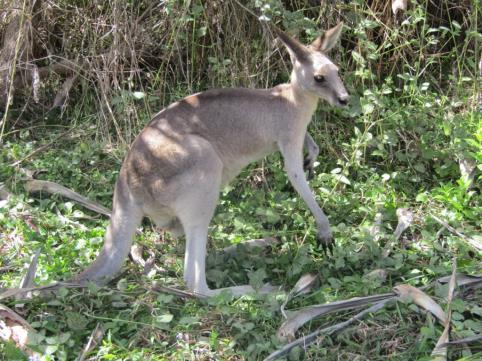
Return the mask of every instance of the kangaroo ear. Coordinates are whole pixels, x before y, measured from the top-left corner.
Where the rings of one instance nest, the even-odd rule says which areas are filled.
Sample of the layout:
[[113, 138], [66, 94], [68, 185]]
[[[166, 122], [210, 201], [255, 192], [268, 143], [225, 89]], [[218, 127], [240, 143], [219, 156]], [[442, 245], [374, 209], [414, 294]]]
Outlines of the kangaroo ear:
[[292, 59], [296, 59], [300, 62], [303, 62], [307, 60], [309, 56], [309, 52], [307, 48], [297, 40], [292, 38], [279, 29], [274, 26], [274, 30], [276, 34], [280, 39], [286, 47], [289, 52]]
[[326, 31], [321, 35], [310, 45], [312, 49], [323, 52], [327, 52], [335, 46], [338, 41], [342, 31], [343, 26], [343, 22], [340, 22], [334, 27]]

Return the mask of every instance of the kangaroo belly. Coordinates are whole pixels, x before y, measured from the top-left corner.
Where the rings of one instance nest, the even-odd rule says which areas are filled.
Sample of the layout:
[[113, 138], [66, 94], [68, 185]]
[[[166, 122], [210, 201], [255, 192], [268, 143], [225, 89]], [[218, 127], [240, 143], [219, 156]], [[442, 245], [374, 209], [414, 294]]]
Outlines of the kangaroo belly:
[[223, 168], [222, 185], [225, 186], [229, 184], [242, 170], [250, 164], [257, 161], [274, 152], [277, 151], [276, 143], [267, 143], [262, 147], [255, 150], [257, 151], [247, 152], [237, 153], [237, 156], [229, 157], [224, 156], [222, 160], [223, 160]]

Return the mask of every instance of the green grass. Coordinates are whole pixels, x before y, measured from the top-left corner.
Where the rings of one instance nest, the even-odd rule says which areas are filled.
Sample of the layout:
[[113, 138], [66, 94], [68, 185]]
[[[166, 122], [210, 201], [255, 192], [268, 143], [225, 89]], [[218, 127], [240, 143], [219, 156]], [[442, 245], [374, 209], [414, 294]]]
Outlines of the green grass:
[[[466, 189], [463, 182], [445, 180], [436, 184], [431, 177], [406, 164], [403, 172], [395, 175], [397, 166], [354, 161], [348, 173], [343, 170], [350, 184], [343, 183], [332, 170], [340, 165], [328, 153], [319, 158], [316, 177], [311, 183], [318, 200], [329, 213], [337, 244], [333, 257], [325, 257], [315, 245], [315, 227], [312, 216], [291, 188], [282, 169], [280, 157], [275, 155], [245, 171], [231, 187], [224, 192], [211, 227], [208, 263], [208, 279], [213, 288], [249, 282], [258, 285], [268, 281], [289, 288], [305, 272], [314, 272], [320, 276], [319, 286], [310, 294], [289, 304], [290, 308], [391, 291], [392, 286], [402, 282], [421, 287], [438, 276], [450, 274], [452, 257], [458, 257], [458, 272], [473, 273], [479, 271], [480, 257], [460, 238], [446, 231], [438, 232], [441, 227], [428, 216], [435, 213], [469, 236], [480, 237], [480, 193]], [[106, 330], [102, 343], [92, 352], [98, 360], [155, 360], [195, 358], [210, 359], [260, 359], [281, 345], [274, 336], [282, 320], [279, 309], [283, 297], [242, 298], [237, 300], [224, 297], [206, 301], [179, 299], [173, 296], [150, 291], [151, 279], [143, 276], [138, 266], [128, 262], [119, 278], [106, 288], [78, 291], [66, 290], [52, 300], [33, 299], [24, 305], [25, 317], [39, 333], [35, 348], [50, 355], [52, 360], [71, 360], [79, 353], [95, 326], [100, 322]], [[1, 287], [17, 287], [36, 248], [41, 250], [36, 282], [43, 284], [67, 277], [83, 268], [92, 260], [101, 244], [107, 220], [61, 198], [44, 195], [33, 197], [25, 194], [18, 169], [2, 173], [2, 179], [16, 195], [8, 202], [1, 205], [0, 228], [3, 240], [1, 266], [13, 266], [13, 271], [1, 273]], [[427, 358], [442, 331], [441, 327], [409, 305], [399, 304], [389, 307], [332, 339], [323, 339], [307, 349], [306, 359], [334, 359], [345, 358], [406, 360]], [[73, 128], [68, 141], [56, 143], [44, 152], [37, 154], [22, 165], [30, 170], [40, 171], [38, 178], [56, 181], [108, 206], [120, 161], [120, 154], [113, 154], [106, 145]], [[154, 278], [164, 285], [181, 288], [183, 244], [174, 242], [166, 234], [158, 234], [147, 220], [137, 241], [156, 253], [156, 263], [166, 269]], [[40, 134], [37, 130], [34, 143], [30, 134], [10, 138], [1, 152], [3, 168], [24, 157], [55, 136], [56, 131]], [[459, 336], [480, 332], [480, 309], [476, 305], [481, 292], [472, 299], [457, 299], [459, 310], [454, 328]], [[274, 235], [283, 242], [268, 252], [258, 251], [249, 254], [241, 250], [237, 256], [227, 259], [218, 252], [220, 248], [240, 240]], [[415, 213], [415, 221], [389, 258], [381, 258], [381, 249], [396, 225], [395, 210], [400, 207], [408, 207]], [[378, 267], [390, 272], [386, 282], [368, 280], [364, 274]], [[370, 231], [377, 211], [383, 214], [381, 240], [376, 241]], [[315, 320], [301, 330], [307, 332], [320, 325], [345, 319], [346, 314]], [[355, 138], [338, 149], [360, 147]], [[291, 360], [304, 353], [293, 349]], [[418, 176], [426, 181], [410, 181]], [[462, 351], [454, 351], [457, 358]]]

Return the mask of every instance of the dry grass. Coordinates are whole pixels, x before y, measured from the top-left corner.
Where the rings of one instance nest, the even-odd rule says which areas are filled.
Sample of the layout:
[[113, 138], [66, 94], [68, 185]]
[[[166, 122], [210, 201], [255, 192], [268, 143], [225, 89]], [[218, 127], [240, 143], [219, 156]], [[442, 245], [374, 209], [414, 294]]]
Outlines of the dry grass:
[[[7, 105], [6, 94], [13, 83], [12, 94], [14, 98], [7, 123], [3, 122], [9, 129], [28, 126], [42, 121], [55, 107], [68, 112], [75, 105], [81, 109], [96, 109], [99, 134], [119, 139], [128, 144], [149, 115], [180, 96], [210, 87], [231, 86], [267, 87], [286, 75], [286, 65], [276, 56], [270, 56], [275, 49], [271, 31], [252, 14], [260, 14], [261, 9], [244, 7], [239, 1], [194, 1], [181, 4], [177, 1], [155, 2], [87, 2], [83, 4], [73, 1], [28, 1], [8, 0], [1, 18], [0, 31], [3, 41], [0, 69], [3, 105]], [[378, 79], [400, 72], [408, 64], [414, 64], [431, 76], [432, 70], [446, 67], [446, 55], [462, 43], [465, 32], [449, 38], [445, 43], [431, 44], [421, 43], [414, 46], [413, 41], [420, 38], [422, 27], [451, 27], [454, 20], [463, 30], [475, 28], [471, 14], [473, 2], [468, 0], [425, 1], [427, 18], [420, 26], [408, 28], [402, 34], [393, 31], [394, 25], [403, 21], [403, 16], [394, 19], [388, 1], [374, 0], [366, 2], [339, 3], [332, 5], [327, 2], [320, 7], [317, 2], [289, 1], [273, 2], [272, 21], [301, 37], [313, 37], [318, 26], [327, 27], [342, 19], [353, 30], [345, 35], [343, 47], [347, 52], [337, 59], [348, 72], [357, 68], [349, 50], [355, 50], [366, 56], [367, 43], [379, 54], [368, 65]], [[372, 21], [376, 26], [361, 37], [355, 34], [361, 19]], [[132, 96], [133, 92], [143, 92], [150, 95], [139, 100]], [[475, 51], [466, 42], [462, 55]], [[454, 65], [453, 72], [467, 70]], [[17, 50], [14, 45], [18, 39], [19, 45]], [[308, 35], [301, 32], [307, 28]]]

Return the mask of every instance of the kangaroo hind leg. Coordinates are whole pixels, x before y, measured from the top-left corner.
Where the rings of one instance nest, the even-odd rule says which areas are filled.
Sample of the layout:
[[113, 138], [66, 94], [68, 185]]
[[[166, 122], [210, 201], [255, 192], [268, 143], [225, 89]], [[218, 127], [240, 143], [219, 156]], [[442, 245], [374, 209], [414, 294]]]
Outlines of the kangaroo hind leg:
[[177, 181], [179, 195], [172, 206], [176, 215], [183, 227], [186, 238], [186, 246], [184, 264], [184, 278], [187, 288], [200, 296], [213, 296], [225, 290], [230, 291], [235, 297], [254, 291], [252, 287], [247, 285], [230, 287], [218, 289], [210, 289], [207, 284], [205, 267], [206, 255], [206, 248], [208, 236], [208, 227], [213, 215], [218, 201], [223, 175], [223, 164], [217, 153], [213, 148], [210, 143], [201, 138], [193, 137], [186, 141], [190, 148], [197, 151], [192, 153], [192, 162], [190, 166]]

